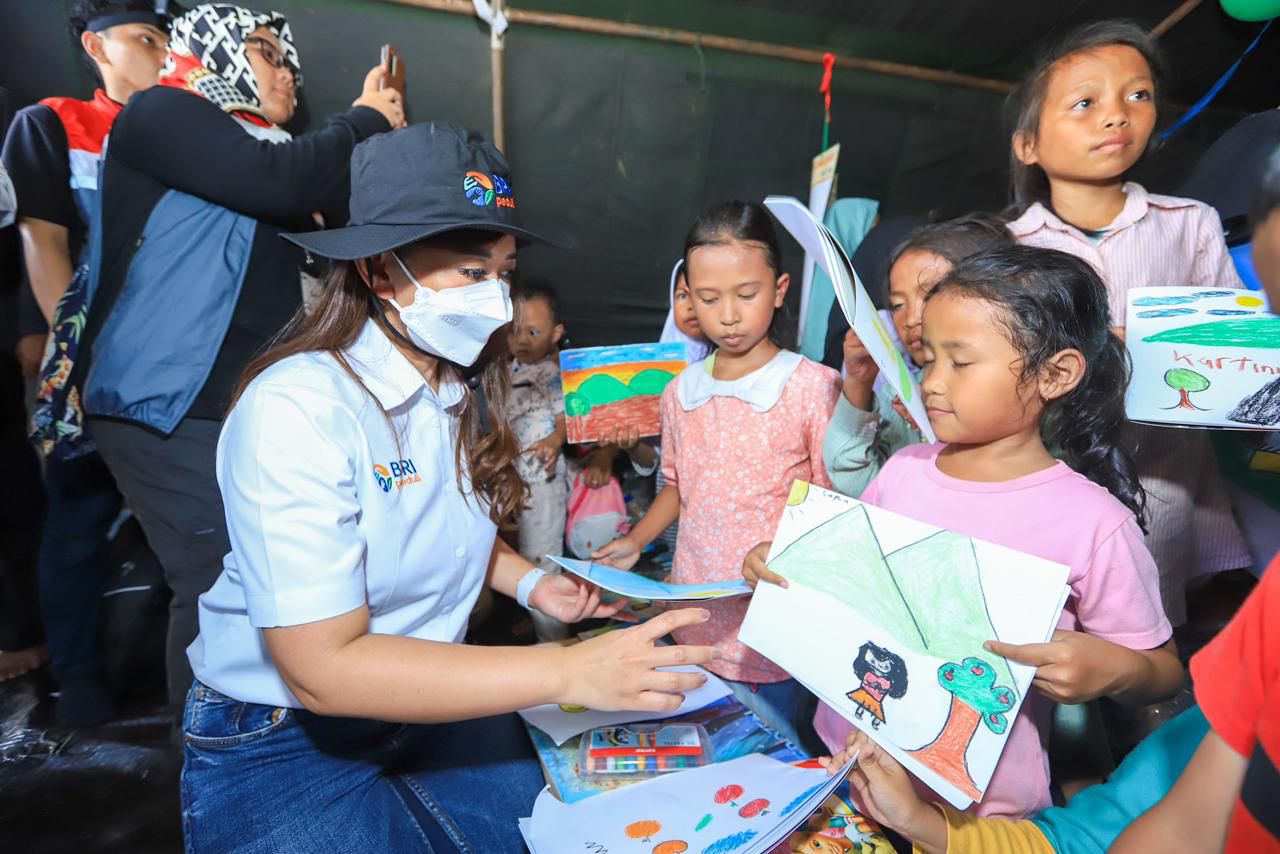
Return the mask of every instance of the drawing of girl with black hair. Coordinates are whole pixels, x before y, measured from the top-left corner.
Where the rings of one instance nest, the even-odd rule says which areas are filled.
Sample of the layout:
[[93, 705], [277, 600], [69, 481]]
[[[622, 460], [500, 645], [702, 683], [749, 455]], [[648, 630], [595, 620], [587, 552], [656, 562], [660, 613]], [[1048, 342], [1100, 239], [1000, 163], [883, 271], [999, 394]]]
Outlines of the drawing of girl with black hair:
[[859, 688], [847, 694], [848, 698], [858, 706], [855, 717], [861, 719], [865, 710], [872, 715], [871, 726], [876, 730], [885, 720], [883, 702], [885, 698], [899, 699], [904, 696], [908, 685], [906, 665], [901, 657], [868, 641], [861, 646], [853, 664], [854, 673], [862, 680]]

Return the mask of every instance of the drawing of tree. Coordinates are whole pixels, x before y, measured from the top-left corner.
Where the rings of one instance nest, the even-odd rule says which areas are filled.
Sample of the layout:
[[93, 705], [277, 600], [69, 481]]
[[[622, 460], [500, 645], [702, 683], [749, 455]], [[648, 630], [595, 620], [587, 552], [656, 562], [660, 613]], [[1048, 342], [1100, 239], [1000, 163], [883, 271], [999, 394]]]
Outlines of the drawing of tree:
[[979, 724], [985, 724], [993, 733], [1002, 734], [1008, 727], [1006, 713], [1013, 707], [1014, 695], [1009, 688], [995, 685], [995, 671], [988, 662], [976, 657], [968, 657], [959, 663], [948, 663], [938, 670], [939, 683], [951, 696], [950, 710], [942, 731], [931, 743], [911, 754], [953, 782], [960, 780], [959, 788], [976, 801], [981, 795], [968, 772], [965, 754]]
[[572, 392], [565, 396], [565, 404], [566, 414], [571, 417], [588, 415], [591, 409], [591, 405], [586, 397], [576, 392]]
[[1163, 408], [1168, 409], [1178, 408], [1204, 411], [1203, 407], [1197, 406], [1190, 401], [1189, 394], [1204, 391], [1210, 387], [1210, 381], [1202, 375], [1189, 369], [1176, 368], [1166, 371], [1164, 378], [1165, 384], [1180, 393], [1180, 400], [1172, 406]]
[[965, 765], [965, 754], [981, 720], [995, 733], [1002, 733], [1008, 724], [1003, 713], [1013, 708], [1018, 697], [1012, 673], [1006, 660], [989, 654], [983, 659], [983, 643], [998, 636], [990, 618], [972, 540], [962, 535], [943, 530], [885, 555], [863, 505], [856, 506], [807, 532], [770, 561], [770, 568], [789, 580], [829, 593], [885, 631], [898, 644], [949, 663], [939, 668], [939, 683], [951, 696], [951, 709], [937, 737], [912, 755], [976, 799], [978, 793]]

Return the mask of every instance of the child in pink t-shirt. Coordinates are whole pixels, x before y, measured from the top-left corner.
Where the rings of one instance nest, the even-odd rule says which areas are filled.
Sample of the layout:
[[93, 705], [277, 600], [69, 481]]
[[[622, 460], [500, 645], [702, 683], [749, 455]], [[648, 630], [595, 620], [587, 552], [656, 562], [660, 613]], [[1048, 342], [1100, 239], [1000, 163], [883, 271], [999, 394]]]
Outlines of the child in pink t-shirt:
[[[774, 533], [794, 479], [830, 486], [822, 460], [822, 443], [842, 382], [835, 371], [782, 348], [776, 340], [779, 314], [789, 283], [770, 216], [760, 205], [729, 201], [706, 210], [691, 229], [684, 252], [687, 280], [699, 326], [716, 349], [710, 357], [690, 365], [662, 395], [662, 469], [665, 485], [640, 523], [627, 535], [602, 548], [594, 558], [616, 567], [631, 568], [641, 550], [678, 519], [680, 524], [671, 579], [677, 583], [708, 583], [736, 578], [748, 549]], [[706, 624], [675, 632], [678, 642], [716, 646], [718, 658], [706, 667], [728, 681], [740, 699], [776, 730], [812, 753], [823, 749], [810, 727], [816, 700], [783, 670], [740, 642], [737, 636], [749, 602], [745, 596], [698, 603], [713, 614]]]
[[[1053, 250], [1016, 246], [981, 253], [959, 263], [927, 298], [923, 324], [925, 366], [922, 393], [931, 424], [942, 444], [911, 446], [893, 455], [861, 497], [865, 501], [934, 525], [1068, 565], [1071, 596], [1051, 642], [1018, 646], [991, 641], [989, 651], [1037, 667], [1034, 694], [1021, 709], [982, 802], [970, 809], [980, 815], [1025, 817], [1050, 805], [1048, 760], [1044, 748], [1051, 702], [1080, 703], [1103, 695], [1131, 705], [1158, 702], [1174, 695], [1184, 678], [1160, 599], [1158, 574], [1140, 530], [1144, 499], [1128, 453], [1119, 444], [1128, 371], [1122, 343], [1111, 333], [1105, 288], [1090, 266], [1074, 256]], [[852, 727], [828, 706], [820, 707], [814, 725], [831, 750], [843, 749]]]

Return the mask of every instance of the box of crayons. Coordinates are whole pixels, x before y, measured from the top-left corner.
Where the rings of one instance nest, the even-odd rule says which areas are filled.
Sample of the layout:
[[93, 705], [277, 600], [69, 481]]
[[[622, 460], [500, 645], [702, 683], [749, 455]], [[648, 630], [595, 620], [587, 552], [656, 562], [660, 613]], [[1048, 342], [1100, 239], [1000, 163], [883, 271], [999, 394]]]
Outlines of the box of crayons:
[[635, 723], [626, 725], [596, 727], [584, 733], [581, 740], [579, 768], [585, 777], [625, 777], [631, 779], [699, 767], [713, 762], [713, 749], [705, 729], [699, 724], [652, 724]]

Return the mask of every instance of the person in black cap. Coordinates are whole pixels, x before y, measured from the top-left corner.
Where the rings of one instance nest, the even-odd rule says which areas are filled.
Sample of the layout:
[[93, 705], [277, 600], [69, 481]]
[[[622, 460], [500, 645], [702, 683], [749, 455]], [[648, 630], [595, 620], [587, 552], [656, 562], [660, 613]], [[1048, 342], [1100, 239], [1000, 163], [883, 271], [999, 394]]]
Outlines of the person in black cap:
[[601, 709], [672, 710], [704, 675], [655, 671], [658, 666], [709, 661], [710, 648], [654, 645], [674, 628], [706, 620], [707, 612], [689, 608], [573, 646], [487, 647], [462, 644], [470, 611], [484, 585], [566, 622], [615, 614], [620, 605], [601, 606], [598, 590], [573, 576], [544, 574], [496, 537], [528, 494], [513, 465], [519, 447], [507, 421], [509, 289], [519, 242], [539, 239], [521, 224], [515, 187], [503, 155], [475, 134], [441, 123], [411, 126], [361, 143], [353, 152], [350, 224], [342, 229], [286, 236], [312, 253], [338, 260], [315, 308], [294, 322], [277, 344], [249, 365], [220, 438], [217, 467], [232, 548], [217, 582], [199, 601], [200, 634], [189, 653], [196, 679], [185, 707], [182, 794], [187, 850], [360, 851], [524, 851], [514, 821], [529, 814], [543, 782], [531, 745], [513, 710], [549, 702]]
[[[101, 83], [89, 100], [53, 96], [18, 112], [6, 136], [2, 156], [20, 199], [17, 213], [27, 279], [18, 303], [19, 347], [25, 375], [35, 376], [50, 328], [58, 324], [55, 312], [84, 261], [103, 143], [124, 103], [136, 93], [156, 85], [166, 52], [168, 20], [156, 13], [154, 0], [79, 0], [71, 10], [70, 32]], [[108, 569], [108, 533], [121, 509], [122, 498], [102, 458], [86, 442], [75, 455], [48, 459], [45, 471], [47, 502], [38, 562], [40, 603], [54, 675], [60, 689], [56, 712], [59, 724], [76, 727], [98, 724], [113, 715], [115, 698], [102, 672], [102, 651], [99, 637], [102, 585]], [[43, 649], [28, 650], [28, 661], [42, 660]]]

